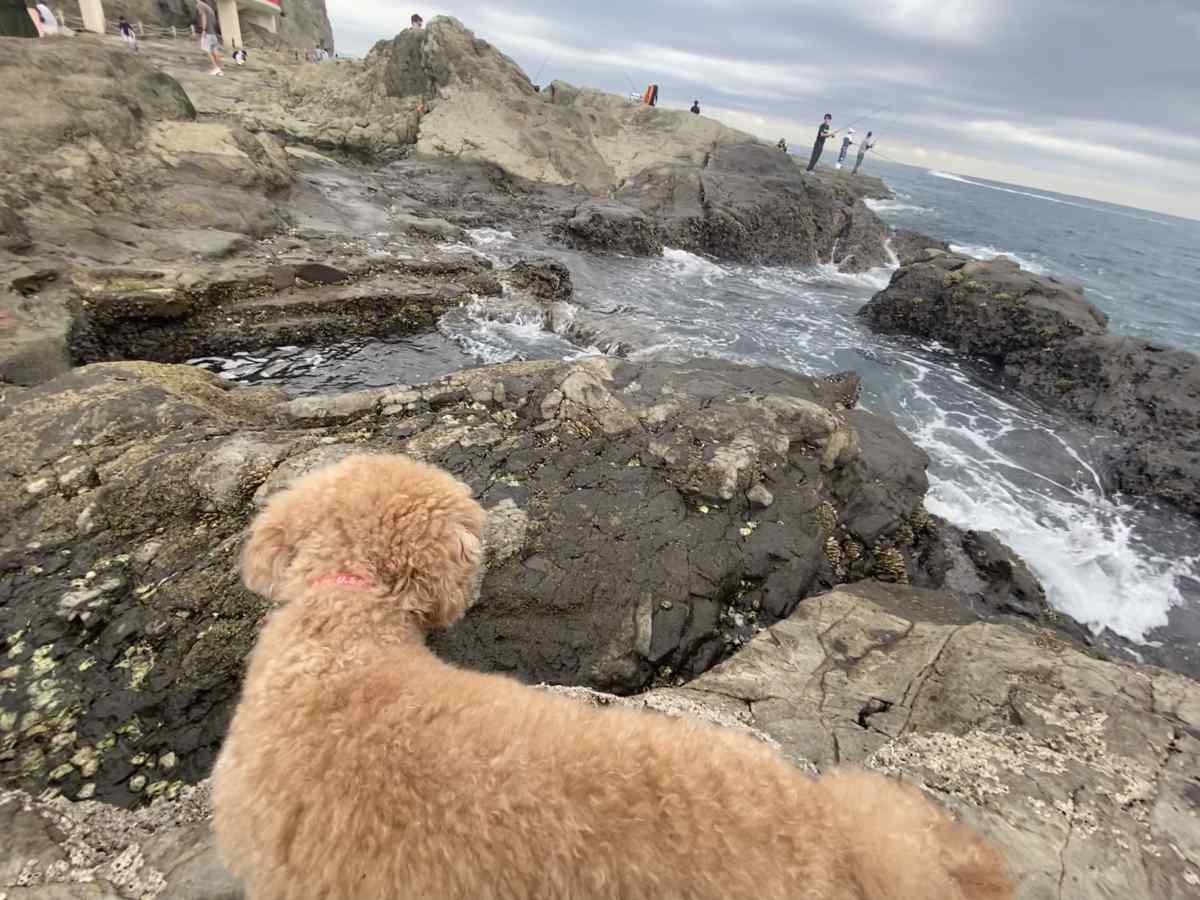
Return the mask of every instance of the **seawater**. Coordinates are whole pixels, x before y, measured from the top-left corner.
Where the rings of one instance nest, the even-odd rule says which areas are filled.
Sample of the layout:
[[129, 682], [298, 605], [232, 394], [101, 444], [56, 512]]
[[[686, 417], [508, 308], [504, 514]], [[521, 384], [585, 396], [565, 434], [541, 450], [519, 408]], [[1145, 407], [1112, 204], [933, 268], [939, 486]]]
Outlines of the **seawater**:
[[[568, 333], [572, 315], [603, 338], [590, 348], [548, 329], [542, 316], [502, 298], [482, 299], [445, 315], [436, 334], [402, 342], [360, 341], [318, 350], [290, 348], [205, 363], [238, 380], [266, 380], [300, 393], [401, 382], [418, 383], [472, 364], [525, 359], [572, 358], [619, 346], [633, 358], [682, 359], [703, 355], [817, 375], [853, 368], [864, 379], [863, 407], [893, 419], [930, 457], [928, 509], [962, 528], [994, 531], [1030, 564], [1056, 607], [1099, 632], [1107, 631], [1139, 644], [1151, 660], [1163, 646], [1195, 662], [1200, 636], [1200, 525], [1172, 509], [1107, 493], [1099, 473], [1105, 438], [1007, 390], [937, 343], [874, 336], [855, 313], [890, 278], [891, 268], [846, 275], [833, 267], [769, 268], [719, 263], [671, 248], [659, 259], [600, 257], [520, 241], [508, 232], [481, 230], [472, 233], [471, 248], [501, 264], [535, 253], [556, 257], [570, 267], [576, 288], [572, 306], [557, 322]], [[1031, 269], [1081, 281], [1093, 301], [1112, 316], [1112, 330], [1200, 349], [1200, 316], [1195, 303], [1200, 276], [1200, 223], [886, 164], [879, 173], [896, 189], [896, 198], [871, 204], [889, 222], [940, 237], [979, 257], [1007, 254]]]

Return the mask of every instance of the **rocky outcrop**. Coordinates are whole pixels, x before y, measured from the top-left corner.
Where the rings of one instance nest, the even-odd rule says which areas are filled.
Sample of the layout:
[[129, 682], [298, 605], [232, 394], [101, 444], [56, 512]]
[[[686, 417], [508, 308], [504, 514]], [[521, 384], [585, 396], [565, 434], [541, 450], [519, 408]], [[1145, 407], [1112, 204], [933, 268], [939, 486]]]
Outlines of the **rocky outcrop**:
[[890, 245], [900, 265], [906, 266], [924, 259], [927, 250], [932, 249], [949, 252], [951, 246], [945, 241], [932, 238], [915, 231], [904, 229], [896, 229], [891, 234]]
[[315, 145], [392, 159], [414, 150], [419, 156], [498, 166], [507, 181], [525, 183], [526, 204], [543, 207], [543, 228], [571, 246], [594, 251], [656, 255], [664, 244], [735, 260], [780, 263], [834, 262], [856, 271], [888, 263], [885, 227], [860, 199], [888, 194], [879, 180], [804, 177], [791, 158], [715, 121], [676, 110], [632, 104], [620, 97], [556, 82], [539, 92], [515, 63], [452, 19], [439, 17], [422, 30], [406, 30], [392, 40], [378, 43], [365, 62], [303, 67], [290, 73], [286, 97], [257, 89], [240, 103], [221, 107], [249, 126]]
[[387, 337], [432, 331], [443, 312], [480, 297], [499, 296], [507, 283], [518, 301], [522, 293], [552, 301], [570, 298], [570, 278], [561, 267], [522, 263], [497, 272], [489, 260], [468, 252], [378, 256], [329, 254], [322, 263], [311, 260], [317, 241], [309, 241], [299, 253], [282, 253], [267, 261], [244, 260], [210, 268], [194, 266], [186, 270], [80, 270], [72, 276], [74, 293], [69, 350], [76, 364], [134, 359], [179, 363], [202, 356], [277, 346], [327, 345], [351, 336]]
[[[7, 236], [0, 248], [0, 379], [31, 384], [67, 369], [70, 287], [67, 269], [90, 265], [120, 266], [157, 259], [221, 258], [285, 223], [273, 198], [292, 183], [285, 151], [273, 138], [224, 123], [196, 121], [193, 106], [179, 84], [134, 54], [116, 51], [98, 39], [79, 37], [66, 42], [11, 42], [0, 61], [0, 113], [6, 124], [0, 135], [0, 151], [5, 177], [0, 183], [0, 203]], [[39, 103], [25, 103], [29, 84], [39, 84]]]
[[[1200, 822], [1195, 774], [1200, 763], [1200, 684], [1159, 670], [1120, 665], [1088, 656], [1050, 632], [1025, 625], [979, 621], [947, 593], [866, 582], [806, 599], [789, 617], [755, 636], [741, 651], [683, 687], [658, 688], [631, 699], [556, 687], [591, 705], [638, 705], [652, 713], [694, 716], [718, 726], [748, 730], [810, 771], [856, 762], [913, 783], [985, 834], [1005, 855], [1017, 882], [1019, 900], [1089, 900], [1102, 896], [1180, 900], [1193, 897], [1200, 880]], [[10, 838], [0, 856], [1, 884], [55, 884], [59, 897], [188, 897], [212, 900], [241, 896], [212, 850], [207, 786], [201, 784], [143, 810], [127, 811], [96, 802], [74, 803], [13, 792], [0, 798], [0, 817]]]
[[983, 831], [1003, 850], [1019, 881], [1021, 900], [1082, 899], [1103, 896], [1181, 898], [1193, 896], [1200, 881], [1200, 806], [1194, 774], [1200, 762], [1200, 686], [1184, 677], [1098, 660], [1040, 629], [971, 621], [954, 598], [944, 594], [863, 583], [803, 602], [791, 617], [758, 636], [742, 652], [674, 693], [734, 716], [778, 741], [785, 750], [825, 767], [835, 762], [862, 763], [914, 782]]
[[604, 200], [587, 200], [574, 209], [574, 215], [564, 219], [559, 235], [567, 245], [593, 252], [612, 252], [640, 256], [653, 256], [661, 254], [663, 247], [657, 223], [639, 210], [623, 203]]
[[662, 240], [670, 246], [727, 259], [752, 262], [809, 264], [833, 261], [855, 272], [887, 263], [887, 227], [841, 182], [800, 177], [798, 167], [785, 155], [762, 144], [745, 142], [714, 147], [701, 166], [665, 162], [647, 168], [623, 185], [616, 196], [657, 221]]
[[1194, 514], [1200, 514], [1200, 359], [1195, 354], [1108, 333], [1106, 317], [1084, 298], [1081, 288], [1021, 270], [1013, 261], [1002, 258], [985, 262], [934, 250], [897, 272], [888, 288], [875, 296], [861, 312], [877, 330], [936, 339], [959, 351], [997, 365], [1008, 382], [1045, 403], [1124, 438], [1109, 451], [1110, 473], [1117, 490], [1160, 498]]
[[854, 409], [858, 381], [851, 376], [820, 380], [715, 362], [674, 366], [595, 359], [574, 364], [522, 363], [465, 372], [433, 385], [289, 400], [269, 391], [232, 388], [198, 369], [139, 363], [89, 365], [5, 401], [0, 434], [7, 451], [0, 472], [0, 637], [5, 664], [0, 697], [0, 772], [5, 781], [127, 803], [172, 792], [208, 772], [264, 603], [240, 588], [234, 569], [239, 536], [255, 506], [295, 474], [350, 452], [374, 447], [413, 454], [445, 466], [470, 483], [493, 518], [483, 602], [437, 646], [453, 659], [530, 678], [623, 691], [697, 675], [803, 599], [843, 580], [874, 576], [906, 581], [917, 571], [914, 530], [925, 488], [924, 455], [889, 423]]

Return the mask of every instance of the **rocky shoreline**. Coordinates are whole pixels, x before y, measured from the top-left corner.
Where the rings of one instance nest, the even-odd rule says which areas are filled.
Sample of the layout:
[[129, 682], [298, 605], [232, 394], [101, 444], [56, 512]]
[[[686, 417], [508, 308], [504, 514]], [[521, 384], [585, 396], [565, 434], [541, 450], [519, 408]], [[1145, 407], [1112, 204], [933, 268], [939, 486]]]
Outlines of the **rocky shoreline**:
[[295, 398], [273, 389], [235, 386], [181, 362], [206, 354], [428, 332], [454, 306], [503, 298], [590, 344], [589, 323], [559, 321], [573, 284], [563, 265], [534, 257], [495, 265], [472, 250], [471, 229], [489, 227], [594, 253], [655, 257], [667, 246], [738, 263], [834, 264], [852, 273], [900, 261], [893, 283], [863, 310], [874, 328], [936, 339], [997, 366], [1022, 390], [1124, 437], [1113, 458], [1114, 484], [1195, 510], [1196, 358], [1107, 335], [1103, 318], [1073, 289], [996, 262], [978, 264], [916, 233], [891, 234], [862, 200], [888, 194], [879, 180], [802, 175], [789, 157], [704, 117], [639, 106], [558, 82], [538, 91], [513, 62], [449, 18], [378, 44], [366, 61], [299, 67], [266, 50], [225, 79], [208, 79], [177, 46], [147, 44], [140, 58], [93, 37], [39, 47], [0, 41], [0, 98], [19, 98], [30, 79], [48, 84], [49, 103], [6, 106], [0, 150], [11, 163], [0, 196], [0, 646], [0, 818], [0, 898], [239, 898], [212, 850], [205, 786], [265, 604], [238, 584], [233, 563], [249, 516], [297, 474], [355, 451], [405, 452], [443, 466], [470, 484], [490, 514], [483, 598], [462, 624], [434, 641], [445, 658], [561, 689], [593, 704], [629, 703], [751, 730], [809, 769], [856, 761], [913, 781], [993, 838], [1013, 862], [1022, 898], [1191, 897], [1200, 883], [1200, 685], [1184, 675], [1110, 659], [1122, 651], [1053, 610], [1026, 565], [992, 535], [955, 529], [925, 512], [927, 457], [888, 419], [861, 410], [853, 372], [820, 378], [711, 360], [670, 363], [609, 357], [471, 368], [431, 383]]
[[934, 339], [965, 355], [995, 367], [1005, 381], [1035, 399], [1115, 436], [1106, 455], [1113, 490], [1159, 499], [1193, 515], [1200, 515], [1200, 358], [1196, 354], [1108, 333], [1106, 316], [1085, 299], [1081, 288], [1027, 272], [1006, 258], [984, 261], [933, 248], [898, 269], [888, 288], [875, 296], [860, 313], [878, 331]]

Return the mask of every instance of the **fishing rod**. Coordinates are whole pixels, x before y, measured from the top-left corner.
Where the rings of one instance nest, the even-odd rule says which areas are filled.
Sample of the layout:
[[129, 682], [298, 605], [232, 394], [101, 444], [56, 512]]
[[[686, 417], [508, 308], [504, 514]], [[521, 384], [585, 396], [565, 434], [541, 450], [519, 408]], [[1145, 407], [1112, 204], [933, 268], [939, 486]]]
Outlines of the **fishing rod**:
[[835, 134], [852, 127], [856, 124], [864, 120], [880, 113], [887, 109], [886, 104], [870, 112], [863, 114], [852, 120], [836, 130]]

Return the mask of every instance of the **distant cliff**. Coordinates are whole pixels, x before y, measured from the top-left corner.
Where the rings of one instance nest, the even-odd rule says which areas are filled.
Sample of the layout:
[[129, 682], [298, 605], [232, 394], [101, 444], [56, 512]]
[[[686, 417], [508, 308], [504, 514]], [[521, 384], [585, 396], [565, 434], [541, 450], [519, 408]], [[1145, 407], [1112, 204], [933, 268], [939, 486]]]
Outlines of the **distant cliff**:
[[[279, 24], [279, 33], [273, 35], [243, 20], [241, 24], [244, 38], [249, 46], [291, 47], [301, 49], [310, 49], [321, 43], [332, 52], [334, 46], [333, 33], [329, 22], [325, 0], [282, 0], [283, 15]], [[194, 16], [195, 4], [190, 0], [105, 0], [106, 17], [113, 20], [124, 14], [133, 22], [151, 26], [187, 28]]]

